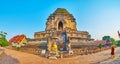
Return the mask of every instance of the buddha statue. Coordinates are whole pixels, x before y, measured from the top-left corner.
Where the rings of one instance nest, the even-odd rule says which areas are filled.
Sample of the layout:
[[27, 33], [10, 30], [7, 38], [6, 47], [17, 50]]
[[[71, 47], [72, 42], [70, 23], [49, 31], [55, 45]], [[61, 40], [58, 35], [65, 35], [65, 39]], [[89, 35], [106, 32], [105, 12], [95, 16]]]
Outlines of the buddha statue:
[[56, 42], [53, 42], [53, 44], [51, 48], [51, 51], [57, 52], [58, 51], [57, 48]]

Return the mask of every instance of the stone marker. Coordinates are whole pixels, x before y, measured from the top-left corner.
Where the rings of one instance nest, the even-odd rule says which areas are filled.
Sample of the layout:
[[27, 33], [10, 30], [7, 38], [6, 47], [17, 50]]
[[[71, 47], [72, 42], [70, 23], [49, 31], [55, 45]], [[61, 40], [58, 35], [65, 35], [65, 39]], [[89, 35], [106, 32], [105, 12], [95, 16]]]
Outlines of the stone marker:
[[69, 55], [73, 55], [73, 51], [71, 49], [69, 52]]

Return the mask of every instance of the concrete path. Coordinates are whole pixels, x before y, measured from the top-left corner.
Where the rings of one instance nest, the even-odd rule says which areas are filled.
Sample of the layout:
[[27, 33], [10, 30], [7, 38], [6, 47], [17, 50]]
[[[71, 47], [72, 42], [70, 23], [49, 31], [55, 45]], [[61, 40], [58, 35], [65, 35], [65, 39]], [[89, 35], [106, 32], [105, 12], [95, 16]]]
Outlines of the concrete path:
[[[9, 59], [5, 59], [4, 61], [1, 62], [0, 60], [0, 64], [7, 64], [8, 63], [11, 62], [11, 64], [42, 64], [40, 63], [45, 64], [112, 64], [114, 62], [118, 61], [120, 59], [119, 56], [120, 51], [119, 50], [120, 48], [119, 47], [115, 49], [116, 53], [115, 57], [116, 56], [114, 59], [109, 58], [111, 57], [110, 52], [110, 50], [107, 50], [92, 54], [86, 55], [82, 55], [81, 57], [81, 55], [76, 57], [68, 58], [59, 59], [55, 60], [51, 60], [43, 57], [39, 57], [35, 55], [26, 53], [13, 50], [7, 49], [5, 49], [4, 54], [3, 56], [2, 54], [2, 59], [0, 56], [0, 58], [3, 60], [3, 58], [8, 57], [6, 58], [11, 57]], [[12, 61], [8, 61], [11, 59], [12, 59]], [[3, 62], [8, 62], [6, 63]]]
[[113, 58], [109, 57], [105, 59], [104, 59], [101, 61], [94, 63], [95, 64], [120, 64], [120, 47], [117, 47], [115, 50], [115, 58], [111, 59]]

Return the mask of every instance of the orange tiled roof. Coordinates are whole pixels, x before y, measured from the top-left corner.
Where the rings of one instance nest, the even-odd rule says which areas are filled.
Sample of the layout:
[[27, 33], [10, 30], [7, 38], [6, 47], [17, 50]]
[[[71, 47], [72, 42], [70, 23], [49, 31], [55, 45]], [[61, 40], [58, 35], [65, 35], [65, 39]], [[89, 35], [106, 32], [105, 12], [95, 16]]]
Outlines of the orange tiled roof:
[[10, 43], [14, 42], [19, 43], [25, 38], [27, 37], [24, 35], [18, 35], [16, 36], [15, 36], [9, 40]]

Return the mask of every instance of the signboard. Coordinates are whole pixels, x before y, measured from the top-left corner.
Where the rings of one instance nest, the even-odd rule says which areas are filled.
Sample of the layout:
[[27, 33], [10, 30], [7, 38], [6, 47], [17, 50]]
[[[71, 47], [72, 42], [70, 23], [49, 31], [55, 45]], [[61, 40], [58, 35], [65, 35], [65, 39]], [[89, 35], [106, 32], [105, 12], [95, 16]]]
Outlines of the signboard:
[[44, 56], [45, 56], [46, 50], [43, 49], [41, 52], [41, 55]]
[[69, 55], [73, 55], [73, 51], [71, 49], [69, 52]]
[[63, 50], [66, 51], [67, 51], [67, 36], [66, 32], [67, 31], [63, 32], [63, 40], [64, 46]]

